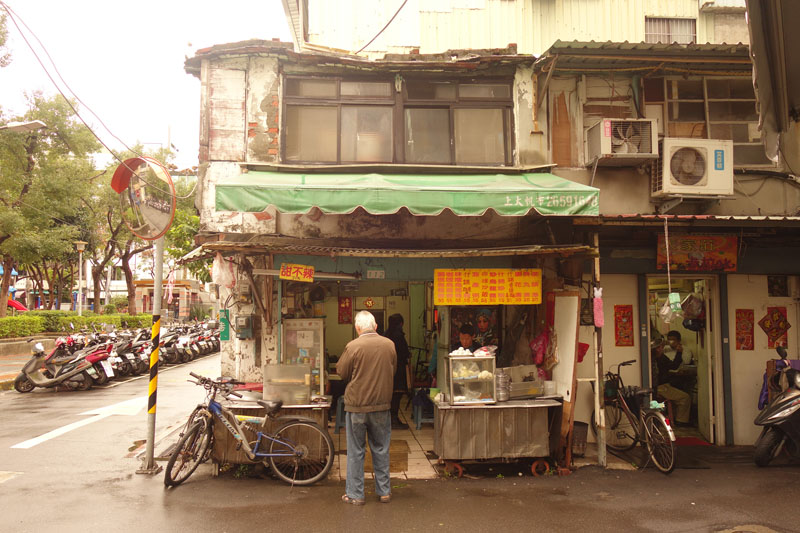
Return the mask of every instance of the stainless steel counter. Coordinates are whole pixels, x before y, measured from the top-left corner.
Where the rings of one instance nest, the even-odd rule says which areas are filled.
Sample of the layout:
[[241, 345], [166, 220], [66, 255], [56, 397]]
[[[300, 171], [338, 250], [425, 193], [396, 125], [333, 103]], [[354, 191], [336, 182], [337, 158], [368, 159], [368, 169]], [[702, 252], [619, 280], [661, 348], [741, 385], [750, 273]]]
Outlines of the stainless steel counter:
[[548, 457], [557, 448], [562, 408], [560, 396], [525, 400], [512, 400], [489, 405], [453, 405], [440, 403], [435, 405], [434, 428], [434, 451], [441, 459], [450, 460], [497, 459], [528, 457]]

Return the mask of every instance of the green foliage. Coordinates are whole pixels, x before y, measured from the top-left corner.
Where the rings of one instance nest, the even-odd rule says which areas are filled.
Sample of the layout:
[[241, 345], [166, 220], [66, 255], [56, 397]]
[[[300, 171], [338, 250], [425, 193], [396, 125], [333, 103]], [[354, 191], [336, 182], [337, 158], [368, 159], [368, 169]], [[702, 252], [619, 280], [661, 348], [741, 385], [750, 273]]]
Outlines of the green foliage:
[[112, 304], [105, 305], [103, 309], [103, 314], [107, 315], [114, 314], [117, 312], [117, 307], [115, 304], [111, 303]]
[[[65, 315], [73, 315], [77, 317], [76, 313], [67, 311], [47, 310], [32, 310], [25, 313], [25, 316], [32, 316], [39, 317], [42, 322], [43, 331], [48, 331], [55, 332], [62, 331], [61, 327], [63, 323], [62, 319]], [[67, 322], [67, 330], [69, 329]]]
[[79, 316], [73, 312], [55, 311], [31, 311], [18, 316], [4, 318], [0, 318], [0, 338], [24, 337], [46, 332], [58, 333], [67, 332], [77, 331], [81, 329], [93, 330], [92, 325], [99, 331], [112, 325], [116, 328], [133, 328], [150, 327], [152, 323], [152, 315], [142, 314], [131, 316], [126, 314], [118, 315], [100, 315], [88, 314]]
[[25, 315], [2, 318], [0, 320], [0, 338], [10, 338], [23, 337], [35, 335], [44, 331], [44, 320], [42, 317], [32, 316], [26, 313]]
[[82, 316], [72, 315], [62, 317], [57, 331], [62, 331], [62, 325], [67, 331], [71, 331], [70, 323], [74, 326], [75, 330], [86, 329], [90, 330], [94, 329], [101, 330], [108, 329], [111, 325], [116, 329], [149, 327], [152, 323], [152, 315], [146, 314], [141, 314], [132, 316], [125, 314], [95, 315], [90, 313]]
[[204, 307], [201, 305], [194, 305], [190, 308], [189, 319], [192, 320], [196, 320], [200, 321], [206, 318], [211, 316], [212, 309]]
[[7, 25], [7, 17], [5, 13], [0, 14], [0, 67], [4, 67], [8, 65], [11, 61], [11, 57], [9, 52], [5, 52], [8, 34]]

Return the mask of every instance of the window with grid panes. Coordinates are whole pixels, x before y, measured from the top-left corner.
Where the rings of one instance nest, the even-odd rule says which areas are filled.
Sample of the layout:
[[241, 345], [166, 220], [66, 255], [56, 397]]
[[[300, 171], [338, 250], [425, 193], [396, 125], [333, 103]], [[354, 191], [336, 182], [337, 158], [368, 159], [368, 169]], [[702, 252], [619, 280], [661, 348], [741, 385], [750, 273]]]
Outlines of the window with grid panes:
[[758, 129], [758, 117], [752, 81], [749, 76], [733, 77], [659, 78], [647, 80], [645, 84], [645, 97], [648, 104], [662, 103], [664, 112], [665, 135], [669, 137], [691, 137], [730, 140], [734, 143], [734, 165], [740, 167], [749, 166], [774, 166], [766, 157]]
[[363, 163], [504, 166], [512, 165], [512, 102], [510, 81], [404, 80], [402, 93], [396, 93], [394, 80], [351, 81], [338, 78], [314, 78], [286, 77], [284, 94], [283, 160], [287, 162], [343, 164]]
[[650, 43], [660, 43], [669, 44], [673, 43], [684, 44], [696, 43], [696, 19], [670, 18], [645, 17], [645, 42]]

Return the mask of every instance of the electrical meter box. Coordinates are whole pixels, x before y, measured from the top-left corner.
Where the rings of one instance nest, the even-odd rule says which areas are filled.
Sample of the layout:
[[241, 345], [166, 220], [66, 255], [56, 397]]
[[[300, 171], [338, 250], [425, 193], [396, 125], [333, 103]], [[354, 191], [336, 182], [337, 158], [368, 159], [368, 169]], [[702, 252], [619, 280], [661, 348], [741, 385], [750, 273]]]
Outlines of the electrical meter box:
[[235, 319], [235, 323], [236, 337], [239, 339], [249, 339], [253, 338], [252, 315], [237, 315]]

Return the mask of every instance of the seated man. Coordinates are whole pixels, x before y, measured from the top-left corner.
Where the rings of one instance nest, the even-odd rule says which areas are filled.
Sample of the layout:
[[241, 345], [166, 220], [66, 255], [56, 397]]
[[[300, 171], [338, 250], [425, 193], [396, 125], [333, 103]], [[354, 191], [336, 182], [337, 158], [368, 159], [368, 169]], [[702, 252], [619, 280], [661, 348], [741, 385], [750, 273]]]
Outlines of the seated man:
[[459, 343], [454, 343], [451, 347], [451, 352], [460, 348], [468, 349], [473, 353], [481, 347], [481, 345], [475, 341], [475, 334], [476, 334], [474, 326], [470, 324], [463, 324], [459, 331]]
[[664, 348], [665, 344], [663, 340], [654, 341], [651, 351], [653, 378], [653, 387], [657, 392], [658, 396], [673, 402], [675, 409], [675, 416], [676, 420], [673, 422], [675, 426], [690, 426], [691, 397], [685, 392], [677, 388], [670, 384], [670, 370], [675, 370], [681, 365], [682, 359], [679, 353], [674, 360], [670, 360], [664, 353]]

